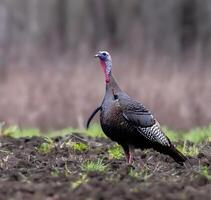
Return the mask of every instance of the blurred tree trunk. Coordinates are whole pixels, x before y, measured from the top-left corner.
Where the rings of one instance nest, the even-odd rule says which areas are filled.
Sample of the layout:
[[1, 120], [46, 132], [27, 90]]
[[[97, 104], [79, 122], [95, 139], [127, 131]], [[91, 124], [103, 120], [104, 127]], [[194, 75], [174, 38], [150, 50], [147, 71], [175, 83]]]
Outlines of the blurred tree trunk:
[[57, 18], [58, 37], [60, 44], [60, 52], [63, 53], [66, 49], [67, 51], [68, 46], [68, 42], [67, 27], [67, 23], [68, 17], [67, 19], [68, 7], [68, 0], [57, 0]]
[[9, 10], [5, 1], [1, 1], [0, 4], [0, 81], [4, 81], [6, 77], [6, 68], [9, 61], [9, 54], [11, 42], [11, 34], [10, 36], [11, 30], [10, 31], [11, 26], [11, 22], [10, 19]]
[[30, 52], [30, 49], [35, 49], [40, 48], [48, 52], [54, 49], [62, 53], [69, 50], [73, 50], [75, 52], [80, 49], [110, 48], [114, 49], [128, 51], [129, 48], [131, 54], [142, 55], [143, 59], [150, 55], [163, 55], [177, 58], [186, 57], [185, 52], [195, 52], [203, 58], [208, 58], [211, 51], [211, 1], [207, 0], [140, 0], [105, 0], [14, 0], [2, 0], [0, 4], [0, 45], [1, 51], [8, 51], [10, 45], [16, 48], [18, 53], [25, 49], [25, 53]]

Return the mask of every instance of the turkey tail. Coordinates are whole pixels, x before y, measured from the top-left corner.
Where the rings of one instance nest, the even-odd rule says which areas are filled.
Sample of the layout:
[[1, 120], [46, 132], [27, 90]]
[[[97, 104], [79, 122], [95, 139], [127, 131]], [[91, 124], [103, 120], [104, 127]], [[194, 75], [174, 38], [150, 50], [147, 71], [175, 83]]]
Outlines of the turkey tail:
[[88, 119], [87, 121], [86, 128], [88, 129], [91, 121], [98, 111], [101, 110], [101, 106], [96, 108]]
[[171, 144], [171, 146], [166, 149], [165, 152], [165, 153], [171, 157], [178, 163], [182, 165], [183, 165], [183, 164], [187, 159], [187, 157], [185, 156]]
[[170, 156], [171, 157], [178, 163], [181, 165], [183, 165], [183, 164], [187, 159], [187, 157], [185, 156], [178, 150], [173, 146], [174, 145], [170, 143], [170, 146], [165, 146], [158, 144], [160, 145], [154, 145], [154, 147], [153, 148], [159, 152]]

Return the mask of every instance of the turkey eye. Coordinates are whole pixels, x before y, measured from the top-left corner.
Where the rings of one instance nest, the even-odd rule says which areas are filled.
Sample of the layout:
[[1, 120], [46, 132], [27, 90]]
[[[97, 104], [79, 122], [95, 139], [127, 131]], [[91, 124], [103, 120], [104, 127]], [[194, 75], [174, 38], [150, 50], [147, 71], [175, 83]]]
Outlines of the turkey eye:
[[106, 53], [103, 53], [103, 56], [106, 56]]

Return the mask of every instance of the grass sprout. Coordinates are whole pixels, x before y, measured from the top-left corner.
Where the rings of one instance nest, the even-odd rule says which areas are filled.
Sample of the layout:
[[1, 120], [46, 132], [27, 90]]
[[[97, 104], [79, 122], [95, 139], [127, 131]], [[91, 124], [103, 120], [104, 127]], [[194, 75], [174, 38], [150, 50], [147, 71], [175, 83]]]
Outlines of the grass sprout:
[[141, 175], [142, 173], [135, 170], [131, 168], [129, 172], [129, 176], [134, 177], [132, 178], [137, 178], [141, 177]]
[[70, 147], [72, 149], [77, 152], [84, 152], [88, 150], [89, 148], [87, 144], [80, 142], [69, 142], [65, 144]]
[[44, 142], [37, 148], [35, 149], [37, 149], [39, 153], [45, 154], [50, 153], [55, 146], [53, 140], [51, 138], [47, 137], [45, 137], [45, 142]]
[[211, 180], [211, 173], [210, 175], [209, 170], [207, 166], [203, 166], [203, 168], [202, 166], [199, 172], [201, 175], [205, 177], [209, 180]]
[[53, 169], [51, 172], [51, 176], [56, 177], [60, 176], [59, 175], [59, 170], [57, 169]]
[[121, 146], [116, 144], [116, 145], [113, 146], [108, 149], [109, 159], [120, 159], [124, 157], [123, 152]]
[[199, 153], [199, 148], [197, 144], [189, 145], [187, 145], [187, 141], [185, 140], [183, 143], [183, 145], [179, 145], [177, 146], [178, 150], [180, 150], [184, 155], [193, 157], [198, 155]]
[[103, 159], [99, 159], [96, 161], [86, 161], [82, 166], [82, 170], [88, 172], [103, 172], [107, 170], [107, 165], [103, 163]]
[[141, 171], [137, 171], [137, 170], [131, 168], [129, 172], [129, 176], [133, 177], [134, 178], [139, 179], [139, 178], [144, 180], [144, 181], [148, 179], [148, 178], [152, 176], [152, 173], [151, 175], [146, 167], [145, 166], [142, 170], [141, 168]]

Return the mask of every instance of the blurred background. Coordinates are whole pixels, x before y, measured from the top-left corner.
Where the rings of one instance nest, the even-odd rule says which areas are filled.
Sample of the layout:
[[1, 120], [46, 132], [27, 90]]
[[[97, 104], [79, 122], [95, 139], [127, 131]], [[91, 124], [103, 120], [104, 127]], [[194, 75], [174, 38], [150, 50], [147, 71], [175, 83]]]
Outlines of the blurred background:
[[45, 130], [52, 129], [58, 129], [66, 127], [82, 127], [93, 110], [101, 103], [105, 90], [103, 73], [98, 62], [93, 56], [99, 50], [107, 50], [111, 53], [113, 61], [113, 71], [121, 87], [130, 95], [144, 103], [164, 125], [177, 129], [188, 129], [194, 127], [208, 125], [211, 121], [211, 1], [205, 0], [109, 0], [0, 0], [0, 121], [4, 121], [8, 124], [17, 124], [24, 127], [38, 127]]

